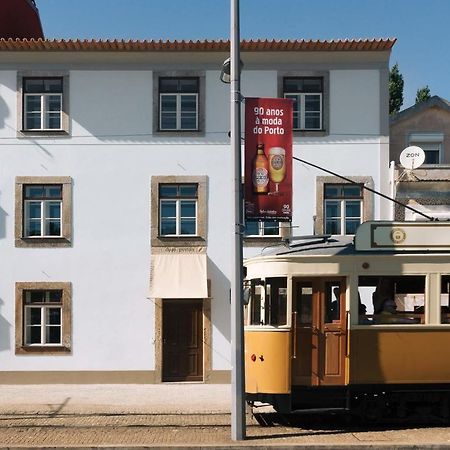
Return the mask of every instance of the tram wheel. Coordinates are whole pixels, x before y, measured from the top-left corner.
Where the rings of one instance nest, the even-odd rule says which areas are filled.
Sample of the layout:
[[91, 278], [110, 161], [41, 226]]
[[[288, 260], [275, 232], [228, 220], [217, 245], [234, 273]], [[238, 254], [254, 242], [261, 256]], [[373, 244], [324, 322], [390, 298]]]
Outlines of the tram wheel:
[[365, 398], [362, 402], [360, 409], [360, 416], [363, 422], [367, 424], [375, 424], [379, 422], [383, 418], [385, 418], [387, 410], [386, 412], [385, 398], [376, 396], [376, 397]]

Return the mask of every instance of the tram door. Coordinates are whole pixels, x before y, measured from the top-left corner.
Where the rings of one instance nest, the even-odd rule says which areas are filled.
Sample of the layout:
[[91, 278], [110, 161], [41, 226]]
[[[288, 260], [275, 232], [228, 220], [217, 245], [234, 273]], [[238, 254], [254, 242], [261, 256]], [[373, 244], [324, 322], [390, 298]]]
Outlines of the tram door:
[[292, 381], [294, 385], [307, 385], [311, 386], [328, 385], [343, 385], [345, 381], [345, 353], [347, 329], [345, 307], [345, 279], [339, 278], [314, 278], [296, 280], [294, 285], [293, 314], [292, 322], [293, 330]]

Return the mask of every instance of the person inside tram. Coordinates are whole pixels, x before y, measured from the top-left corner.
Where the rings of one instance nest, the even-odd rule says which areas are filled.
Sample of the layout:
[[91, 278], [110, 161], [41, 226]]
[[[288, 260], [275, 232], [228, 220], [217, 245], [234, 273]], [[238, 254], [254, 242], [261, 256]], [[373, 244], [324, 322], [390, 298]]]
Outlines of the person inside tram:
[[380, 278], [378, 281], [377, 286], [372, 296], [374, 311], [374, 315], [380, 314], [384, 312], [389, 313], [396, 313], [396, 307], [394, 299], [394, 284], [391, 279], [385, 278]]
[[371, 320], [366, 316], [367, 310], [367, 309], [366, 305], [362, 303], [361, 298], [359, 291], [358, 292], [358, 306], [359, 324], [362, 325], [367, 324], [371, 324]]
[[393, 280], [386, 278], [380, 278], [375, 291], [373, 294], [373, 300], [375, 320], [378, 323], [420, 323], [420, 319], [412, 317], [407, 317], [401, 314], [398, 314], [397, 305], [395, 299], [395, 288]]
[[367, 309], [366, 305], [362, 303], [359, 291], [358, 293], [358, 314], [361, 315], [365, 315], [367, 310]]
[[397, 313], [397, 306], [395, 302], [395, 292], [394, 285], [393, 281], [387, 278], [380, 278], [377, 284], [376, 290], [374, 292], [372, 297], [374, 310], [374, 315], [379, 317], [376, 318], [377, 322], [384, 323], [388, 323], [397, 320], [391, 316]]

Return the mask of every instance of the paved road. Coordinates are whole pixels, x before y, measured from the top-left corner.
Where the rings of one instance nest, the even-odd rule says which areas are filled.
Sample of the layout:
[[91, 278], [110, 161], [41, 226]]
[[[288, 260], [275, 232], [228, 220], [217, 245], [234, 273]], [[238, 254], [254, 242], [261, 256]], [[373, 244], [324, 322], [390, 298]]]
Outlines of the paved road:
[[295, 426], [283, 424], [268, 428], [259, 426], [250, 413], [247, 417], [247, 441], [234, 443], [230, 438], [230, 389], [228, 385], [191, 385], [113, 386], [70, 385], [22, 386], [0, 386], [0, 446], [5, 447], [123, 447], [173, 447], [194, 448], [203, 447], [228, 448], [234, 445], [257, 448], [276, 446], [287, 448], [298, 446], [308, 446], [312, 448], [360, 448], [365, 447], [390, 449], [399, 448], [450, 448], [450, 427], [409, 427], [361, 429], [347, 425], [341, 418], [333, 416], [301, 419]]
[[345, 448], [352, 446], [359, 448], [369, 445], [373, 448], [431, 448], [431, 444], [439, 448], [450, 448], [450, 429], [438, 427], [434, 428], [422, 428], [376, 429], [370, 430], [354, 429], [330, 422], [326, 424], [306, 424], [294, 427], [290, 426], [260, 427], [249, 417], [247, 429], [247, 440], [239, 443], [230, 441], [230, 416], [223, 414], [143, 414], [85, 413], [32, 414], [26, 413], [6, 414], [0, 415], [0, 442], [3, 447], [44, 447], [143, 446], [148, 447], [183, 446], [199, 447], [214, 446], [230, 447], [234, 445], [249, 447], [281, 446], [287, 448], [297, 445], [327, 448], [334, 446]]

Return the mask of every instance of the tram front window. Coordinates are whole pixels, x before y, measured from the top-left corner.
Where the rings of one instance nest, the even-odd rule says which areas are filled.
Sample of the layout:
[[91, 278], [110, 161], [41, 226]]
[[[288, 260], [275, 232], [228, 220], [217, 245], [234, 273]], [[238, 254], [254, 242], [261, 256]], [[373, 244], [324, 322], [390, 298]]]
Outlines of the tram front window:
[[425, 276], [408, 276], [363, 276], [359, 277], [358, 285], [359, 303], [359, 324], [417, 324], [424, 323], [425, 285]]
[[274, 326], [287, 325], [287, 282], [286, 278], [276, 277], [260, 280], [252, 280], [252, 284], [250, 304], [250, 325], [267, 325]]
[[250, 325], [261, 325], [261, 304], [262, 292], [263, 286], [261, 286], [262, 282], [259, 278], [258, 280], [251, 280], [251, 288], [250, 311]]

